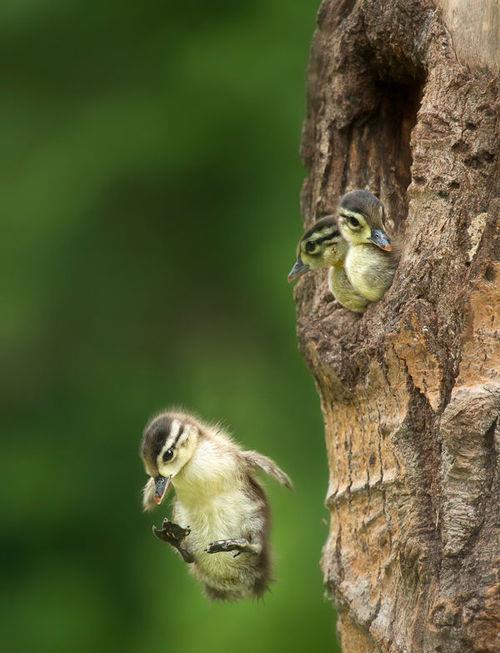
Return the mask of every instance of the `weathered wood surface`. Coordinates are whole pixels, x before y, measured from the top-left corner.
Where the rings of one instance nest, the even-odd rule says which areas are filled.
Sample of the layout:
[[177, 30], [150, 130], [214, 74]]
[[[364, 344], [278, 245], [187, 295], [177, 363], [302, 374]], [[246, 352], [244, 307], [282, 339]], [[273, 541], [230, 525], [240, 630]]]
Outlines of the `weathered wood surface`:
[[[388, 229], [401, 238], [402, 256], [393, 285], [384, 299], [360, 317], [334, 304], [328, 292], [325, 273], [308, 274], [296, 287], [300, 347], [315, 378], [323, 409], [330, 476], [327, 499], [332, 521], [322, 560], [326, 583], [339, 608], [339, 627], [344, 653], [486, 653], [500, 650], [499, 562], [499, 458], [500, 357], [498, 341], [499, 295], [497, 280], [498, 152], [497, 135], [498, 81], [495, 62], [485, 65], [491, 46], [468, 57], [470, 38], [453, 33], [457, 0], [442, 0], [443, 10], [430, 0], [326, 0], [321, 7], [311, 55], [307, 117], [304, 126], [302, 153], [308, 172], [301, 198], [306, 225], [334, 210], [342, 192], [366, 186], [382, 199], [389, 214]], [[478, 23], [473, 13], [492, 4], [480, 0], [469, 4], [470, 26]]]

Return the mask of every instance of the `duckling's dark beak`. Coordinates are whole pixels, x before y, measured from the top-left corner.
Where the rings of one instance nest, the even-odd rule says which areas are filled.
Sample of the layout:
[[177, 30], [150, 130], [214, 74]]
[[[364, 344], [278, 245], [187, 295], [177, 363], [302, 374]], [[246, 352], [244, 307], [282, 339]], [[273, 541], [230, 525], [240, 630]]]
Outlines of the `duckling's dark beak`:
[[159, 505], [162, 501], [170, 484], [171, 477], [166, 477], [159, 475], [154, 479], [155, 485], [155, 490], [154, 499], [155, 503]]
[[302, 260], [299, 255], [294, 265], [288, 275], [288, 282], [291, 282], [300, 277], [310, 269], [308, 265], [304, 264]]
[[391, 251], [392, 249], [391, 241], [385, 232], [380, 229], [372, 229], [371, 234], [370, 240], [381, 249], [385, 251]]

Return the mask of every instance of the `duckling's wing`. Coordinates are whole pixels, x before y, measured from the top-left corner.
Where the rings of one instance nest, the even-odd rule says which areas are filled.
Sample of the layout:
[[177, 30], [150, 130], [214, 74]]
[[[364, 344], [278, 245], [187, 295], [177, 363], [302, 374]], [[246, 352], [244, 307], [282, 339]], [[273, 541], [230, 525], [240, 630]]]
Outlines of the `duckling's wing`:
[[255, 451], [243, 451], [241, 454], [249, 466], [255, 469], [257, 468], [263, 471], [267, 474], [274, 477], [280, 484], [290, 489], [294, 488], [292, 482], [288, 475], [271, 459]]

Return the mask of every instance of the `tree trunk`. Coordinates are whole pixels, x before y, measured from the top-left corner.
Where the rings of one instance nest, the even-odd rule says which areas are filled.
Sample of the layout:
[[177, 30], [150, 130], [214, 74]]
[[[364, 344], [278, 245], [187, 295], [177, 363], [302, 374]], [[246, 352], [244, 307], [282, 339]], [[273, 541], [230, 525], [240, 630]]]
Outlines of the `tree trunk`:
[[325, 0], [321, 6], [311, 54], [308, 113], [304, 128], [302, 152], [308, 172], [301, 197], [306, 226], [334, 210], [341, 194], [356, 187], [369, 188], [381, 198], [388, 212], [387, 230], [401, 237], [401, 261], [390, 291], [361, 317], [336, 305], [328, 291], [325, 273], [308, 274], [296, 287], [300, 347], [316, 380], [325, 422], [329, 483], [326, 502], [331, 514], [330, 531], [321, 560], [326, 584], [339, 609], [339, 629], [344, 653], [480, 653], [500, 651], [500, 620], [498, 564], [499, 473], [498, 468], [500, 386], [497, 336], [498, 306], [495, 254], [498, 179], [496, 133], [498, 8], [494, 0]]

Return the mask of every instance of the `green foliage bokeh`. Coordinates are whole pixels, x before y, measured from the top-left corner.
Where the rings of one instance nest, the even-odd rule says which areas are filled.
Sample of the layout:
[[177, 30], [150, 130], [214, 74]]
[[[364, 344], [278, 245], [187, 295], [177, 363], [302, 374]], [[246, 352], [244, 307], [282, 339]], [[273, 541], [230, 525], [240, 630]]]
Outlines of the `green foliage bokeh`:
[[[321, 415], [313, 383], [297, 351], [293, 297], [286, 280], [300, 232], [298, 197], [303, 174], [298, 154], [301, 124], [305, 109], [305, 72], [317, 3], [262, 0], [161, 1], [5, 0], [0, 5], [0, 44], [3, 90], [0, 106], [0, 160], [3, 194], [1, 361], [2, 447], [2, 603], [0, 613], [0, 650], [12, 653], [190, 653], [274, 651], [326, 653], [336, 651], [333, 610], [324, 598], [318, 561], [327, 532], [323, 502], [327, 481]], [[206, 420], [222, 420], [243, 444], [274, 457], [296, 482], [293, 495], [266, 480], [272, 501], [277, 581], [262, 603], [209, 604], [181, 561], [149, 533], [162, 515], [141, 513], [140, 491], [145, 479], [137, 452], [141, 429], [150, 414], [173, 403], [193, 410]]]

